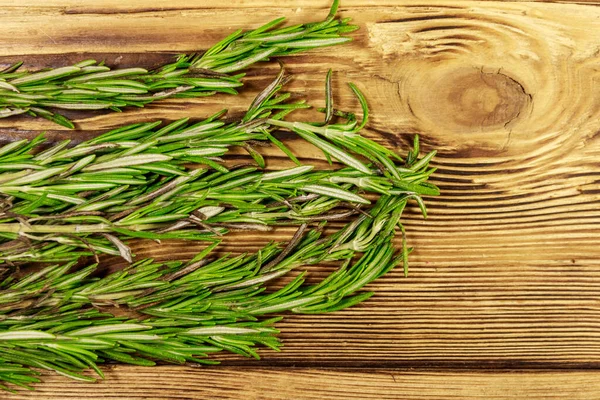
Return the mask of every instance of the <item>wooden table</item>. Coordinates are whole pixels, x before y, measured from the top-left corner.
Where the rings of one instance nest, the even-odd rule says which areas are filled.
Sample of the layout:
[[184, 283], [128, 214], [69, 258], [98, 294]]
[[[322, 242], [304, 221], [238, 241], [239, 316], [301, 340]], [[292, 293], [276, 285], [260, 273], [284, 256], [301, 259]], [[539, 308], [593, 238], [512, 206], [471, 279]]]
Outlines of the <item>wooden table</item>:
[[[317, 105], [323, 105], [323, 80], [328, 67], [334, 69], [336, 103], [347, 109], [359, 108], [345, 83], [352, 80], [365, 92], [373, 112], [367, 135], [403, 153], [415, 133], [421, 133], [423, 151], [439, 149], [433, 181], [441, 187], [442, 196], [426, 199], [431, 215], [424, 221], [413, 208], [405, 216], [409, 242], [415, 247], [408, 279], [398, 269], [370, 286], [378, 295], [347, 311], [321, 316], [290, 316], [279, 325], [285, 345], [281, 353], [263, 350], [261, 362], [226, 355], [221, 366], [209, 368], [173, 367], [144, 368], [120, 366], [106, 368], [107, 380], [92, 384], [76, 383], [48, 373], [35, 394], [0, 395], [2, 399], [400, 399], [600, 398], [600, 331], [600, 89], [600, 1], [517, 2], [502, 1], [442, 2], [344, 0], [340, 12], [361, 26], [352, 44], [285, 59], [288, 71], [296, 77], [289, 87]], [[0, 62], [23, 59], [29, 67], [60, 66], [86, 58], [104, 59], [113, 66], [157, 66], [177, 53], [200, 51], [235, 29], [256, 27], [276, 17], [286, 15], [291, 23], [319, 19], [327, 13], [328, 0], [282, 1], [109, 0], [5, 0], [0, 2]], [[223, 107], [239, 112], [278, 71], [274, 62], [250, 69], [245, 94], [194, 100], [173, 100], [121, 114], [81, 115], [76, 124], [87, 133], [62, 130], [49, 122], [24, 119], [0, 120], [2, 139], [29, 136], [46, 130], [51, 139], [83, 136], [133, 121], [207, 115]], [[155, 244], [143, 241], [135, 246], [138, 256], [189, 258], [200, 246], [185, 243]], [[257, 249], [266, 239], [251, 235], [233, 235], [226, 249], [239, 252]], [[313, 162], [323, 159], [317, 152], [293, 141], [292, 146]], [[268, 238], [288, 239], [294, 231], [282, 228]], [[317, 277], [325, 270], [313, 269], [310, 274]]]

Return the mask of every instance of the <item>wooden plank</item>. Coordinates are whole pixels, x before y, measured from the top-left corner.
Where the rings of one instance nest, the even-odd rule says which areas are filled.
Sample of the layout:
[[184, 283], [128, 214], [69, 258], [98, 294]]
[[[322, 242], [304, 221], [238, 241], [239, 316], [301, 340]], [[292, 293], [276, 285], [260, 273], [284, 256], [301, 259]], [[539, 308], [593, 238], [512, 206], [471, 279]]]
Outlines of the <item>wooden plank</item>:
[[[396, 270], [367, 288], [378, 293], [367, 302], [345, 311], [323, 316], [294, 315], [277, 324], [284, 342], [283, 352], [261, 351], [263, 364], [288, 366], [299, 365], [420, 367], [434, 365], [493, 368], [500, 367], [547, 366], [596, 367], [600, 365], [600, 348], [597, 300], [600, 294], [599, 275], [594, 258], [558, 261], [553, 259], [562, 250], [578, 258], [577, 250], [569, 247], [580, 241], [592, 243], [594, 238], [581, 238], [564, 244], [547, 242], [542, 236], [532, 238], [530, 244], [512, 248], [501, 244], [493, 245], [494, 237], [482, 243], [478, 237], [481, 233], [462, 234], [446, 233], [459, 236], [445, 241], [443, 247], [424, 236], [444, 237], [444, 233], [433, 228], [419, 227], [416, 222], [410, 225], [410, 241], [417, 244], [408, 279], [404, 277], [402, 271]], [[136, 254], [149, 254], [158, 259], [168, 259], [174, 256], [188, 258], [201, 249], [201, 245], [179, 242], [167, 247], [144, 241], [136, 247]], [[228, 237], [221, 252], [257, 251], [266, 241], [241, 232]], [[230, 363], [255, 365], [256, 361], [228, 355], [215, 357]], [[324, 278], [331, 268], [311, 268], [309, 279], [314, 282]], [[268, 235], [268, 239], [287, 240], [293, 233], [293, 229], [282, 229]], [[106, 262], [116, 267], [122, 262], [114, 258]], [[488, 256], [481, 260], [476, 251], [484, 252]], [[544, 255], [544, 248], [558, 247]], [[507, 250], [519, 255], [510, 255]]]
[[[208, 1], [172, 0], [153, 0], [151, 7], [145, 0], [131, 0], [124, 2], [117, 0], [103, 0], [92, 5], [76, 0], [48, 0], [41, 3], [34, 0], [0, 0], [0, 4], [3, 8], [10, 7], [61, 8], [67, 13], [78, 13], [82, 12], [107, 14], [125, 12], [151, 12], [171, 10], [216, 9], [226, 10], [236, 8], [286, 9], [286, 6], [265, 0], [248, 1], [244, 0], [231, 0], [225, 5], [216, 5]], [[341, 6], [345, 8], [369, 7], [378, 6], [398, 6], [398, 0], [377, 0], [376, 2], [368, 0], [343, 0]], [[598, 0], [533, 0], [529, 2], [552, 3], [568, 3], [586, 5], [592, 5], [599, 4]], [[329, 7], [329, 3], [318, 0], [302, 0], [296, 5], [303, 8], [307, 7], [325, 9]], [[418, 0], [403, 0], [400, 5], [430, 5], [428, 1]], [[453, 0], [437, 0], [436, 6], [444, 5], [451, 6], [457, 2]], [[518, 2], [522, 0], [480, 0], [481, 4], [488, 1], [495, 2], [501, 1], [506, 2]]]
[[[431, 216], [424, 222], [413, 207], [405, 217], [410, 243], [415, 246], [409, 279], [397, 271], [369, 287], [379, 293], [367, 303], [347, 311], [326, 316], [293, 316], [279, 324], [286, 345], [282, 353], [263, 352], [265, 364], [407, 366], [447, 365], [530, 366], [598, 366], [600, 362], [600, 270], [600, 210], [599, 128], [600, 94], [596, 89], [599, 76], [600, 8], [577, 4], [458, 2], [446, 3], [345, 3], [341, 14], [352, 17], [361, 26], [352, 44], [286, 59], [289, 71], [297, 76], [290, 88], [321, 106], [322, 81], [329, 66], [335, 70], [336, 103], [345, 109], [358, 108], [344, 82], [354, 81], [364, 90], [373, 111], [367, 135], [400, 151], [416, 132], [421, 134], [424, 151], [439, 149], [434, 180], [442, 188], [442, 196], [427, 200]], [[113, 14], [109, 3], [95, 2], [95, 12], [64, 13], [61, 4], [70, 8], [74, 3], [54, 1], [43, 6], [15, 7], [0, 12], [0, 62], [24, 57], [32, 67], [58, 65], [95, 54], [123, 67], [139, 63], [149, 67], [175, 53], [202, 49], [234, 29], [259, 25], [277, 16], [288, 15], [291, 23], [316, 18], [315, 9], [324, 14], [328, 1], [298, 2], [297, 8], [263, 7], [266, 3], [227, 8], [151, 9]], [[237, 112], [249, 104], [251, 96], [277, 72], [274, 64], [249, 71], [249, 92], [238, 97], [224, 96], [195, 100], [173, 100], [142, 109], [78, 119], [81, 128], [94, 132], [129, 122], [158, 118], [173, 119], [189, 115], [204, 116], [225, 106]], [[51, 137], [78, 136], [82, 132], [67, 132], [49, 123], [24, 119], [0, 120], [0, 129], [5, 138], [29, 136], [51, 128]], [[161, 245], [144, 241], [135, 245], [137, 256], [190, 258], [201, 246], [178, 242]], [[256, 250], [267, 240], [288, 238], [293, 231], [283, 228], [264, 238], [242, 233], [233, 236], [225, 250], [240, 251]], [[291, 139], [291, 146], [308, 161], [323, 160], [314, 149]], [[326, 268], [310, 270], [313, 280], [325, 275]], [[276, 169], [282, 160], [274, 156], [268, 165]], [[171, 3], [182, 8], [188, 3], [181, 1]], [[147, 52], [160, 53], [147, 58]]]
[[83, 400], [104, 399], [155, 400], [236, 399], [259, 400], [292, 399], [301, 400], [358, 399], [362, 400], [423, 399], [460, 399], [464, 400], [491, 399], [591, 399], [600, 397], [600, 386], [596, 372], [579, 370], [482, 372], [478, 371], [408, 370], [388, 369], [364, 370], [323, 369], [211, 368], [161, 367], [151, 368], [135, 368], [118, 366], [108, 372], [107, 381], [95, 383], [72, 383], [65, 378], [52, 375], [44, 376], [45, 383], [34, 392], [5, 395], [5, 400], [25, 400], [29, 399], [62, 400], [72, 399]]

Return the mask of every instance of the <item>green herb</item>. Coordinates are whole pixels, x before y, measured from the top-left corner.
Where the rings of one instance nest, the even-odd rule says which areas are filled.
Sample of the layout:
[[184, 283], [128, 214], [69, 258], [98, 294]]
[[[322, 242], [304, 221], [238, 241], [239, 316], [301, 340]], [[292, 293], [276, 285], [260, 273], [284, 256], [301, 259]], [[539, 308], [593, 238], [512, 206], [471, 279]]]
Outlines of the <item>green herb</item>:
[[280, 18], [252, 31], [237, 30], [202, 54], [180, 55], [175, 62], [152, 71], [137, 67], [114, 70], [94, 60], [86, 60], [70, 66], [37, 72], [19, 71], [20, 62], [0, 72], [0, 118], [24, 113], [45, 118], [72, 129], [74, 125], [68, 118], [51, 110], [57, 109], [74, 110], [97, 110], [110, 109], [116, 112], [127, 106], [142, 107], [146, 104], [170, 97], [196, 97], [209, 96], [219, 92], [237, 94], [236, 88], [242, 86], [243, 73], [236, 73], [259, 61], [266, 61], [273, 57], [281, 57], [320, 47], [331, 46], [349, 42], [351, 38], [341, 35], [357, 30], [357, 26], [349, 25], [349, 19], [335, 19], [339, 1], [334, 0], [328, 16], [324, 21], [279, 28], [285, 18]]
[[[95, 380], [84, 370], [93, 369], [102, 378], [98, 364], [109, 360], [136, 365], [153, 365], [157, 361], [176, 364], [191, 363], [212, 364], [210, 354], [225, 351], [258, 358], [257, 345], [279, 350], [280, 344], [273, 324], [282, 318], [269, 316], [285, 312], [316, 314], [340, 310], [370, 298], [371, 292], [355, 293], [403, 261], [409, 250], [405, 249], [395, 254], [392, 241], [408, 196], [381, 196], [370, 212], [370, 216], [362, 215], [335, 233], [324, 237], [321, 226], [305, 232], [304, 225], [285, 248], [275, 243], [269, 244], [257, 253], [211, 258], [216, 242], [187, 263], [177, 262], [157, 263], [150, 260], [139, 261], [123, 270], [98, 278], [97, 265], [73, 271], [73, 263], [47, 267], [20, 280], [13, 273], [0, 285], [0, 380], [4, 389], [11, 389], [13, 385], [29, 388], [38, 381], [36, 369], [47, 369], [77, 380]], [[265, 292], [272, 281], [297, 269], [322, 262], [339, 262], [339, 268], [317, 284], [305, 285], [305, 271], [279, 290]], [[109, 310], [115, 306], [128, 317], [118, 317]]]
[[[257, 96], [240, 122], [225, 122], [225, 110], [195, 124], [186, 119], [163, 125], [160, 121], [128, 125], [75, 145], [68, 140], [45, 147], [43, 137], [11, 143], [0, 149], [0, 260], [8, 264], [45, 261], [58, 262], [23, 277], [18, 269], [0, 268], [0, 389], [28, 388], [39, 381], [37, 369], [47, 369], [76, 380], [95, 381], [90, 369], [103, 379], [99, 365], [108, 361], [148, 366], [158, 362], [215, 364], [210, 354], [223, 351], [259, 358], [258, 347], [265, 346], [278, 351], [280, 344], [274, 325], [285, 312], [313, 314], [337, 311], [357, 304], [373, 295], [359, 290], [401, 263], [406, 274], [409, 252], [401, 216], [409, 201], [414, 201], [427, 216], [422, 196], [439, 194], [438, 188], [426, 181], [435, 169], [428, 167], [435, 151], [419, 158], [418, 137], [406, 158], [359, 134], [370, 116], [366, 100], [356, 86], [349, 84], [362, 106], [362, 117], [334, 109], [330, 70], [327, 75], [325, 116], [322, 122], [288, 121], [288, 113], [309, 106], [280, 91], [286, 80], [283, 68], [275, 80]], [[26, 111], [41, 114], [50, 111], [27, 103], [52, 87], [64, 95], [60, 85], [94, 84], [95, 88], [72, 86], [69, 95], [90, 96], [91, 100], [68, 103], [68, 107], [97, 108], [119, 96], [144, 96], [149, 75], [163, 73], [165, 81], [181, 79], [177, 68], [150, 73], [136, 69], [105, 71], [92, 61], [36, 74], [16, 74], [17, 66], [3, 72], [0, 90], [19, 94], [22, 108], [5, 108], [0, 114], [6, 116]], [[334, 19], [336, 1], [329, 16], [324, 22], [274, 30], [280, 19], [248, 34], [236, 33], [193, 61], [194, 68], [218, 82], [241, 78], [221, 76], [270, 56], [288, 54], [308, 48], [338, 43], [339, 34], [354, 28]], [[254, 254], [214, 256], [220, 237], [230, 229], [268, 230], [277, 225], [298, 226], [297, 232], [288, 244], [270, 243]], [[135, 260], [126, 242], [132, 238], [209, 240], [207, 247], [189, 262]], [[332, 166], [324, 171], [301, 163], [276, 135], [277, 129], [286, 129], [321, 150]], [[285, 287], [274, 288], [276, 279], [321, 262], [337, 262], [338, 268], [318, 284], [305, 284], [306, 271], [299, 271]], [[79, 268], [79, 258], [99, 253], [120, 255], [131, 264], [119, 271], [107, 274], [96, 263]], [[259, 149], [265, 145], [276, 145], [297, 166], [273, 171]], [[233, 147], [244, 148], [253, 162], [228, 168], [227, 158]], [[354, 217], [341, 230], [325, 235], [328, 222]], [[197, 88], [182, 89], [178, 82], [169, 95], [195, 95]], [[400, 250], [393, 248], [395, 231], [402, 233]], [[27, 95], [19, 85], [38, 87]], [[45, 114], [68, 125], [63, 116]], [[88, 68], [83, 76], [73, 68]], [[114, 85], [126, 88], [118, 93]], [[184, 74], [192, 73], [187, 65]]]
[[[342, 124], [318, 124], [282, 121], [286, 114], [295, 109], [308, 107], [302, 102], [286, 102], [288, 94], [280, 94], [283, 70], [274, 83], [260, 93], [241, 122], [225, 123], [221, 118], [225, 112], [220, 112], [198, 123], [182, 120], [160, 127], [160, 122], [134, 124], [117, 129], [72, 147], [67, 139], [40, 152], [44, 137], [14, 142], [0, 148], [0, 223], [0, 261], [14, 263], [32, 261], [67, 261], [98, 253], [120, 255], [132, 262], [131, 252], [123, 240], [130, 238], [212, 240], [230, 228], [268, 230], [270, 226], [340, 219], [363, 212], [361, 206], [369, 207], [373, 195], [409, 195], [421, 205], [420, 195], [437, 195], [437, 188], [425, 182], [434, 169], [427, 167], [433, 153], [420, 160], [410, 151], [411, 164], [405, 162], [393, 152], [357, 134], [369, 114], [363, 100], [363, 123], [358, 124], [353, 113], [344, 113], [349, 122]], [[265, 160], [253, 146], [257, 143], [272, 143], [291, 155], [285, 145], [273, 137], [272, 132], [279, 127], [290, 129], [348, 167], [338, 169], [316, 170], [310, 164], [279, 171], [264, 171]], [[247, 149], [258, 165], [227, 169], [221, 159], [235, 146]], [[285, 113], [274, 113], [284, 107]], [[358, 160], [364, 156], [369, 163]]]

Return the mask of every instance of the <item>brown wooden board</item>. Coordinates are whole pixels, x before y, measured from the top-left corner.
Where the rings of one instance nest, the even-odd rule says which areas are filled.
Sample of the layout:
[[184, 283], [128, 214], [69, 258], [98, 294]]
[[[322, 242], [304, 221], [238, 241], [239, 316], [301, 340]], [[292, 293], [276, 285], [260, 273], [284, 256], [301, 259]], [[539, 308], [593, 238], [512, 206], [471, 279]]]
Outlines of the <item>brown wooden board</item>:
[[[344, 0], [339, 14], [352, 18], [361, 27], [351, 44], [285, 58], [286, 69], [296, 77], [288, 87], [317, 106], [323, 106], [324, 78], [328, 68], [333, 68], [335, 101], [340, 108], [359, 109], [345, 82], [355, 82], [367, 97], [373, 114], [365, 134], [403, 154], [416, 132], [421, 135], [423, 152], [438, 149], [433, 180], [443, 190], [440, 197], [426, 199], [430, 217], [424, 221], [414, 207], [404, 216], [410, 245], [415, 246], [408, 279], [398, 269], [368, 287], [378, 293], [365, 303], [346, 311], [324, 316], [289, 316], [279, 324], [284, 342], [283, 352], [261, 351], [262, 361], [222, 355], [224, 367], [205, 370], [174, 367], [155, 369], [120, 367], [107, 374], [108, 380], [92, 386], [44, 375], [50, 385], [38, 385], [40, 397], [57, 398], [418, 398], [422, 390], [433, 398], [525, 398], [589, 398], [577, 390], [587, 385], [599, 396], [594, 369], [600, 366], [600, 13], [599, 2], [401, 1]], [[237, 28], [253, 28], [282, 15], [291, 23], [319, 19], [328, 13], [329, 1], [311, 0], [290, 2], [256, 1], [125, 1], [0, 1], [0, 65], [22, 59], [31, 68], [63, 65], [92, 57], [114, 66], [156, 67], [179, 53], [201, 51]], [[79, 140], [123, 124], [157, 119], [172, 120], [186, 116], [202, 118], [224, 107], [234, 114], [250, 104], [251, 98], [276, 75], [278, 67], [274, 61], [249, 70], [246, 90], [239, 96], [220, 95], [208, 98], [170, 100], [122, 113], [72, 114], [81, 130], [69, 131], [46, 121], [28, 118], [0, 119], [0, 140], [30, 137], [47, 130], [50, 140], [68, 137]], [[189, 259], [202, 245], [179, 242], [141, 242], [134, 245], [137, 256]], [[256, 250], [268, 240], [291, 238], [293, 229], [280, 229], [266, 236], [238, 232], [228, 239], [225, 250], [235, 252]], [[288, 134], [290, 147], [310, 162], [324, 162], [322, 154]], [[267, 159], [269, 169], [281, 167], [282, 155], [274, 151]], [[433, 373], [423, 369], [395, 374], [389, 368], [447, 368]], [[387, 368], [365, 371], [319, 370], [319, 368]], [[309, 271], [316, 280], [328, 271], [325, 266]], [[501, 368], [539, 368], [528, 372], [507, 372]], [[121, 261], [112, 257], [104, 260], [116, 269]], [[572, 367], [591, 369], [584, 372], [564, 372]]]

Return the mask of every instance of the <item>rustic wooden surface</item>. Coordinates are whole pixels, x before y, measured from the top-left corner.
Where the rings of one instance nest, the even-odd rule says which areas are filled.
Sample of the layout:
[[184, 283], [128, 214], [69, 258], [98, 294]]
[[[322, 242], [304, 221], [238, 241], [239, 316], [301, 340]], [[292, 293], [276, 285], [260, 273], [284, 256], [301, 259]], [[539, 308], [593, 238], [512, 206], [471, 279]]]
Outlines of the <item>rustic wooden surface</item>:
[[[421, 134], [423, 150], [439, 149], [434, 178], [443, 195], [427, 200], [430, 216], [425, 222], [413, 208], [405, 215], [409, 241], [415, 247], [408, 279], [397, 270], [370, 286], [378, 295], [351, 310], [324, 316], [291, 316], [279, 325], [285, 345], [282, 352], [261, 351], [261, 362], [224, 356], [221, 368], [162, 367], [157, 370], [119, 366], [107, 370], [107, 380], [93, 385], [76, 383], [48, 374], [36, 395], [0, 396], [7, 399], [194, 399], [211, 398], [276, 399], [525, 398], [600, 398], [596, 368], [600, 368], [600, 119], [600, 1], [525, 2], [496, 1], [450, 2], [344, 0], [340, 12], [360, 25], [354, 43], [284, 60], [295, 79], [289, 87], [321, 106], [324, 76], [329, 66], [334, 69], [336, 102], [345, 109], [358, 107], [344, 83], [352, 80], [365, 92], [373, 112], [367, 135], [401, 151], [416, 132]], [[111, 65], [152, 67], [171, 59], [174, 53], [200, 51], [234, 29], [255, 27], [277, 16], [288, 16], [290, 23], [320, 18], [327, 13], [328, 0], [285, 2], [232, 0], [220, 3], [186, 0], [146, 1], [0, 0], [0, 63], [24, 59], [30, 67], [57, 66], [91, 57], [106, 59]], [[277, 67], [272, 63], [251, 69], [245, 94], [194, 100], [174, 100], [121, 114], [76, 115], [78, 126], [87, 133], [65, 131], [45, 121], [22, 119], [0, 120], [0, 139], [28, 136], [47, 130], [50, 138], [81, 137], [128, 122], [207, 115], [222, 107], [241, 112], [259, 88], [275, 75]], [[199, 247], [183, 242], [160, 246], [142, 241], [135, 246], [138, 256], [189, 258]], [[246, 251], [258, 248], [267, 239], [238, 233], [231, 238], [226, 250]], [[322, 157], [314, 150], [295, 141], [291, 146], [313, 162]], [[281, 229], [268, 238], [289, 238], [293, 231]], [[316, 268], [310, 272], [316, 279], [327, 271]], [[269, 165], [276, 168], [280, 158], [274, 154]]]

